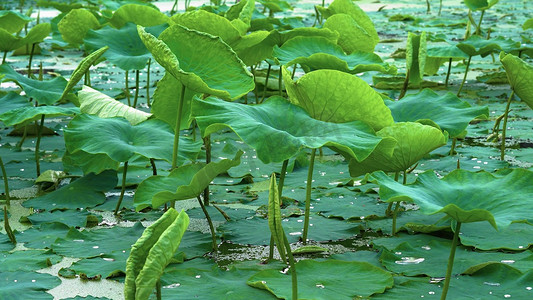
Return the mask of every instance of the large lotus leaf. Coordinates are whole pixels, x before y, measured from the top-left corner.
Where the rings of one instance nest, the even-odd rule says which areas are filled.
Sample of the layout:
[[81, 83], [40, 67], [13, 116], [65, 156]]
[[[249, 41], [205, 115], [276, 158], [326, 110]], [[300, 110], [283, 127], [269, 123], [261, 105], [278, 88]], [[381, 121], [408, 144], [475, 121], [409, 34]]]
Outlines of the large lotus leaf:
[[464, 59], [468, 59], [469, 56], [461, 50], [455, 45], [447, 45], [445, 46], [432, 46], [427, 48], [427, 56], [430, 57], [445, 58]]
[[160, 25], [168, 22], [169, 17], [161, 12], [157, 9], [153, 7], [145, 5], [137, 4], [125, 4], [118, 8], [113, 15], [109, 22], [116, 28], [121, 28], [129, 22], [146, 27]]
[[[116, 65], [123, 70], [137, 70], [144, 69], [151, 54], [145, 46], [138, 35], [136, 25], [132, 23], [127, 23], [118, 30], [109, 26], [96, 30], [89, 30], [84, 40], [85, 45], [89, 49], [97, 49], [106, 46], [110, 47], [104, 55], [107, 60]], [[156, 27], [146, 28], [147, 31], [157, 36], [165, 29], [165, 25]]]
[[191, 164], [180, 167], [174, 170], [167, 176], [163, 176], [159, 175], [150, 177], [141, 182], [135, 193], [134, 201], [137, 211], [149, 206], [156, 208], [167, 202], [175, 200], [183, 200], [197, 197], [208, 187], [212, 180], [232, 167], [240, 164], [240, 157], [243, 151], [239, 151], [233, 159], [225, 159], [218, 162], [212, 162], [208, 164]]
[[43, 224], [37, 227], [35, 225], [31, 228], [20, 233], [16, 234], [17, 242], [24, 243], [25, 248], [43, 249], [50, 248], [57, 238], [66, 236], [71, 227], [68, 226], [62, 223], [55, 222], [51, 223]]
[[6, 10], [0, 10], [0, 28], [5, 30], [9, 33], [16, 33], [23, 29], [26, 24], [32, 20], [32, 18], [13, 10], [12, 11]]
[[7, 64], [4, 64], [0, 66], [0, 74], [5, 75], [4, 80], [14, 81], [23, 88], [27, 96], [33, 98], [38, 101], [39, 104], [52, 105], [58, 100], [59, 100], [68, 82], [62, 77], [57, 77], [51, 80], [41, 81], [29, 78], [20, 74]]
[[48, 267], [61, 261], [62, 257], [54, 254], [49, 250], [44, 251], [42, 250], [26, 250], [22, 251], [17, 251], [0, 255], [0, 263], [2, 266], [2, 272], [7, 272], [24, 271], [28, 272]]
[[519, 47], [521, 42], [515, 42], [510, 39], [506, 39], [500, 36], [496, 38], [486, 39], [481, 37], [477, 35], [472, 35], [466, 40], [458, 44], [457, 43], [457, 47], [468, 55], [473, 56], [479, 55], [483, 57], [487, 56], [496, 51], [502, 51], [509, 52]]
[[502, 52], [500, 55], [500, 60], [504, 67], [506, 71], [509, 81], [514, 92], [519, 96], [521, 100], [525, 102], [529, 107], [533, 109], [533, 85], [531, 84], [531, 80], [533, 77], [533, 66], [525, 62], [521, 59], [511, 54], [507, 54], [507, 55]]
[[372, 33], [367, 31], [355, 20], [350, 15], [339, 13], [328, 18], [324, 24], [324, 28], [339, 32], [339, 38], [338, 43], [346, 53], [350, 54], [355, 51], [372, 52], [379, 41], [379, 39], [372, 35]]
[[467, 7], [471, 10], [474, 11], [481, 10], [485, 10], [490, 8], [499, 2], [499, 0], [465, 0], [464, 2]]
[[32, 207], [36, 209], [54, 210], [59, 209], [83, 209], [96, 206], [105, 202], [105, 192], [115, 187], [118, 180], [116, 175], [116, 171], [108, 170], [96, 175], [91, 173], [81, 178], [46, 195], [28, 200], [22, 204], [26, 207]]
[[425, 67], [427, 55], [426, 33], [424, 31], [419, 35], [409, 32], [408, 34], [406, 54], [406, 63], [409, 74], [409, 82], [416, 85], [420, 84], [423, 81], [422, 78]]
[[63, 167], [66, 172], [73, 172], [78, 166], [82, 170], [84, 174], [94, 173], [98, 174], [106, 170], [118, 170], [120, 163], [112, 159], [106, 154], [93, 154], [89, 153], [80, 150], [73, 153], [68, 152], [70, 151], [66, 151], [62, 159]]
[[156, 60], [170, 73], [189, 89], [227, 99], [236, 99], [248, 93], [254, 86], [253, 77], [230, 47], [220, 39], [211, 35], [188, 29], [180, 25], [173, 25], [162, 32], [158, 39], [145, 31], [142, 27], [138, 27], [139, 35]]
[[[133, 158], [136, 154], [144, 156], [148, 158], [161, 159], [172, 162], [172, 148], [174, 137], [173, 131], [168, 124], [162, 121], [154, 119], [148, 120], [133, 126], [125, 119], [120, 117], [110, 118], [102, 118], [87, 114], [83, 114], [73, 118], [64, 133], [66, 146], [67, 150], [71, 153], [81, 150], [92, 154], [106, 154], [112, 159], [119, 162], [125, 162]], [[190, 142], [187, 146], [188, 139], [182, 139], [183, 145], [182, 152], [180, 156], [188, 158], [194, 158], [197, 154], [199, 150], [199, 143]]]
[[129, 252], [125, 251], [115, 251], [100, 257], [85, 259], [75, 262], [68, 268], [74, 271], [82, 278], [107, 278], [120, 276], [125, 273], [126, 260], [128, 257]]
[[22, 39], [22, 43], [20, 46], [24, 44], [28, 44], [30, 45], [36, 43], [42, 42], [51, 32], [51, 24], [49, 23], [41, 23], [34, 26], [33, 26], [26, 36]]
[[80, 113], [80, 110], [76, 107], [48, 106], [23, 106], [4, 113], [0, 115], [0, 119], [6, 126], [10, 126], [30, 122], [41, 119], [41, 116], [44, 115], [49, 117], [68, 116], [72, 116]]
[[83, 86], [82, 90], [78, 93], [78, 97], [80, 104], [80, 109], [82, 113], [95, 115], [101, 118], [122, 117], [126, 118], [133, 126], [148, 119], [152, 115], [124, 104], [88, 86]]
[[421, 159], [425, 155], [439, 147], [444, 146], [447, 142], [447, 135], [444, 135], [441, 130], [432, 126], [411, 122], [400, 122], [384, 128], [376, 133], [378, 136], [394, 138], [397, 142], [392, 157], [386, 154], [381, 152], [379, 147], [366, 159], [360, 162], [352, 159], [349, 164], [350, 176], [355, 177], [378, 170], [386, 172], [398, 172], [406, 170]]
[[[320, 262], [312, 260], [303, 260], [295, 263], [295, 268], [298, 275], [298, 298], [305, 299], [353, 299], [361, 297], [368, 297], [377, 293], [382, 293], [388, 288], [393, 287], [393, 279], [391, 274], [367, 262], [354, 262], [335, 260], [328, 260]], [[290, 299], [292, 290], [290, 282], [290, 275], [275, 269], [267, 269], [259, 272], [248, 279], [247, 283], [252, 286], [262, 289], [266, 289], [278, 297], [284, 299]]]
[[302, 107], [314, 118], [322, 121], [340, 123], [348, 122], [357, 120], [362, 121], [368, 124], [375, 130], [379, 130], [394, 123], [390, 110], [385, 104], [381, 96], [364, 81], [356, 76], [343, 72], [335, 70], [319, 70], [308, 73], [295, 82], [290, 78], [290, 74], [285, 70], [283, 76], [290, 101]]
[[228, 19], [213, 13], [208, 12], [204, 10], [195, 10], [197, 11], [188, 12], [181, 14], [177, 14], [170, 18], [174, 24], [178, 24], [188, 28], [220, 37], [225, 42], [231, 46], [238, 38], [239, 40], [241, 34], [232, 24]]
[[83, 227], [87, 226], [88, 217], [92, 216], [95, 217], [88, 212], [84, 210], [80, 211], [74, 210], [56, 210], [51, 212], [41, 212], [30, 215], [26, 218], [34, 225], [37, 225], [58, 222], [74, 227]]
[[99, 27], [100, 25], [96, 17], [88, 10], [82, 8], [78, 9], [74, 9], [67, 13], [61, 20], [58, 24], [58, 29], [64, 41], [74, 45], [82, 44], [85, 36], [90, 29], [94, 29]]
[[0, 115], [1, 115], [6, 112], [19, 108], [32, 106], [32, 103], [27, 100], [29, 99], [24, 96], [22, 96], [15, 92], [11, 91], [4, 96], [0, 98]]
[[526, 223], [513, 223], [508, 227], [503, 229], [497, 230], [482, 223], [473, 223], [462, 227], [460, 237], [462, 245], [472, 246], [478, 249], [484, 250], [503, 249], [516, 250], [518, 251], [529, 248], [533, 243], [533, 225]]
[[18, 49], [20, 46], [20, 42], [22, 38], [15, 36], [4, 29], [0, 27], [0, 50], [5, 52], [8, 51], [12, 51]]
[[395, 73], [396, 69], [383, 62], [379, 56], [373, 53], [361, 52], [356, 51], [349, 55], [345, 54], [341, 47], [335, 43], [323, 37], [296, 37], [284, 43], [280, 48], [276, 45], [273, 51], [273, 55], [278, 59], [281, 64], [287, 66], [296, 64], [300, 64], [306, 71], [322, 69], [334, 69], [353, 74], [369, 71], [376, 71], [388, 73]]
[[[179, 80], [166, 71], [163, 78], [157, 82], [157, 86], [153, 95], [153, 102], [151, 107], [151, 111], [156, 118], [164, 121], [174, 128], [176, 124], [177, 113], [179, 108], [179, 97], [182, 86]], [[183, 100], [182, 115], [180, 129], [185, 129], [190, 127], [191, 120], [190, 119], [192, 97], [194, 96], [195, 92], [187, 88], [186, 88]]]
[[228, 11], [225, 13], [225, 17], [230, 20], [234, 27], [237, 28], [242, 35], [246, 34], [246, 33], [250, 27], [252, 19], [253, 14], [255, 9], [255, 0], [243, 0], [230, 7]]
[[513, 221], [531, 220], [531, 211], [526, 208], [533, 204], [533, 187], [530, 183], [533, 178], [533, 172], [523, 169], [514, 169], [506, 175], [500, 173], [492, 174], [484, 171], [476, 173], [458, 169], [451, 172], [439, 180], [433, 171], [427, 171], [419, 175], [415, 183], [408, 185], [403, 185], [393, 180], [382, 172], [374, 173], [373, 177], [380, 185], [379, 193], [382, 200], [387, 202], [404, 201], [413, 201], [419, 206], [422, 213], [431, 214], [442, 212], [459, 222], [464, 223], [483, 221], [487, 221], [495, 228], [506, 228]]
[[390, 109], [395, 122], [413, 122], [425, 120], [430, 120], [439, 125], [442, 129], [447, 131], [452, 138], [460, 136], [468, 126], [469, 122], [476, 118], [488, 118], [489, 114], [488, 107], [473, 107], [465, 101], [462, 100], [452, 93], [448, 93], [440, 96], [430, 89], [425, 89], [416, 94], [410, 94], [398, 101], [393, 101], [385, 100], [386, 104]]
[[12, 272], [0, 272], [0, 299], [21, 299], [21, 296], [26, 299], [45, 300], [49, 300], [54, 299], [52, 295], [46, 292], [47, 291], [59, 285], [61, 281], [57, 276], [53, 276], [49, 274], [23, 271], [16, 271]]
[[396, 141], [389, 139], [382, 139], [374, 135], [372, 129], [364, 123], [359, 121], [344, 123], [329, 123], [311, 118], [303, 109], [280, 97], [272, 97], [260, 105], [250, 106], [237, 103], [229, 103], [209, 96], [206, 100], [194, 99], [192, 107], [192, 113], [204, 137], [223, 128], [228, 128], [235, 132], [245, 143], [256, 149], [258, 158], [265, 163], [283, 161], [292, 157], [303, 148], [318, 148], [325, 146], [344, 152], [359, 160], [365, 159], [382, 141], [382, 146], [391, 150]]

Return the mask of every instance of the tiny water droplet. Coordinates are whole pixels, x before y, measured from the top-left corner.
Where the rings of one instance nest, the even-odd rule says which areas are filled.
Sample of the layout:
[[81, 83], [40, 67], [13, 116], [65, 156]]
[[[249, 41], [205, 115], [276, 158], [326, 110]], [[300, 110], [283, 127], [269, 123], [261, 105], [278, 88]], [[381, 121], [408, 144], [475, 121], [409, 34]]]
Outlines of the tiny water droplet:
[[424, 261], [426, 259], [424, 258], [406, 257], [402, 257], [401, 260], [394, 261], [396, 262], [394, 263], [401, 265], [414, 264], [418, 264]]
[[526, 291], [527, 290], [529, 291], [533, 289], [533, 287], [526, 287]]
[[422, 246], [421, 248], [425, 250], [431, 250], [431, 247], [426, 245], [427, 246]]
[[36, 282], [36, 280], [31, 280], [32, 283]]
[[201, 275], [196, 275], [195, 278], [199, 279], [200, 277], [201, 279]]
[[100, 248], [98, 247], [100, 246], [94, 246], [91, 248], [96, 249]]
[[319, 288], [323, 289], [326, 287], [324, 285], [320, 284], [316, 284], [316, 287]]
[[510, 294], [506, 294], [505, 293], [504, 298], [509, 298], [512, 296]]
[[429, 291], [428, 294], [433, 295], [436, 293], [432, 291]]
[[501, 260], [501, 263], [510, 264], [512, 264], [516, 261], [512, 260]]
[[484, 282], [483, 284], [491, 286], [500, 286], [500, 283], [488, 282]]

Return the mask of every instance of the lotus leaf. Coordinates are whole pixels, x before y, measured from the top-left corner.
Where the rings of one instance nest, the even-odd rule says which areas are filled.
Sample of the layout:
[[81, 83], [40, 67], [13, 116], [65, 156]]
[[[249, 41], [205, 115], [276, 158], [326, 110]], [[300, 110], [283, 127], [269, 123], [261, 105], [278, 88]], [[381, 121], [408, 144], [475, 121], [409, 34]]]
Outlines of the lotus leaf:
[[350, 74], [335, 70], [319, 70], [308, 73], [295, 82], [291, 80], [287, 71], [284, 72], [284, 78], [290, 101], [302, 107], [314, 118], [322, 121], [338, 123], [348, 122], [357, 120], [362, 121], [368, 124], [375, 130], [379, 130], [384, 127], [392, 125], [394, 121], [389, 109], [384, 103], [380, 95], [369, 86], [366, 82], [359, 78]]
[[140, 184], [135, 195], [134, 201], [137, 211], [150, 206], [155, 208], [169, 201], [183, 200], [197, 197], [208, 187], [212, 180], [220, 174], [225, 172], [232, 167], [240, 164], [240, 157], [243, 151], [239, 151], [232, 160], [228, 158], [218, 162], [212, 162], [208, 164], [191, 164], [180, 167], [174, 170], [167, 176], [160, 175], [149, 177]]
[[16, 234], [17, 242], [24, 243], [24, 246], [28, 248], [43, 249], [51, 248], [51, 246], [57, 238], [66, 236], [71, 227], [68, 226], [62, 223], [55, 222], [53, 223], [42, 224], [38, 227], [33, 227], [20, 233]]
[[26, 24], [33, 20], [31, 18], [16, 11], [2, 10], [0, 12], [0, 28], [5, 30], [10, 34], [18, 32], [23, 29]]
[[32, 105], [25, 96], [22, 96], [15, 92], [11, 91], [4, 96], [0, 98], [0, 115], [12, 110], [23, 107], [27, 107], [32, 106]]
[[[48, 209], [52, 208], [53, 210], [62, 209], [73, 209], [93, 207], [104, 202], [105, 200], [105, 192], [115, 187], [117, 183], [116, 171], [108, 170], [96, 175], [91, 173], [81, 178], [46, 195], [31, 199], [24, 202], [24, 207], [32, 207], [36, 209]], [[76, 202], [72, 200], [76, 198]]]
[[0, 50], [5, 52], [8, 51], [12, 51], [17, 49], [20, 45], [21, 38], [13, 35], [4, 29], [0, 28]]
[[126, 118], [132, 125], [136, 125], [148, 119], [152, 115], [145, 112], [126, 105], [102, 93], [87, 86], [83, 86], [83, 89], [79, 92], [78, 96], [80, 104], [80, 109], [82, 113], [95, 115], [101, 118], [122, 117]]
[[430, 57], [445, 58], [464, 59], [468, 59], [469, 56], [464, 52], [457, 47], [457, 45], [446, 45], [444, 46], [436, 46], [428, 47], [427, 50], [427, 56]]
[[346, 53], [350, 54], [355, 51], [369, 52], [372, 53], [379, 40], [376, 36], [372, 35], [372, 32], [369, 32], [349, 15], [340, 13], [339, 14], [335, 14], [328, 18], [324, 24], [324, 28], [339, 32], [339, 39], [338, 43]]
[[36, 99], [39, 104], [52, 105], [59, 100], [68, 82], [62, 77], [57, 77], [51, 80], [43, 81], [28, 78], [16, 72], [12, 67], [7, 64], [0, 65], [0, 74], [5, 74], [4, 80], [14, 81], [23, 88], [27, 96]]
[[[299, 298], [306, 299], [353, 299], [359, 297], [368, 297], [377, 293], [382, 293], [388, 288], [393, 287], [393, 279], [391, 274], [381, 269], [366, 262], [351, 262], [336, 260], [328, 260], [321, 262], [310, 260], [303, 260], [296, 263], [296, 269], [298, 274]], [[248, 279], [247, 283], [254, 287], [268, 290], [279, 298], [290, 299], [291, 293], [291, 287], [289, 283], [288, 275], [273, 269], [267, 269], [259, 272]], [[356, 286], [353, 282], [357, 282]]]
[[121, 28], [129, 22], [145, 27], [160, 25], [169, 22], [169, 17], [164, 14], [157, 9], [153, 7], [145, 5], [131, 3], [120, 6], [115, 12], [109, 22], [116, 28]]
[[523, 30], [527, 30], [528, 29], [533, 28], [533, 18], [529, 18], [531, 19], [526, 20], [523, 25], [523, 27], [522, 25]]
[[23, 106], [4, 113], [0, 115], [0, 120], [7, 126], [26, 123], [38, 120], [40, 120], [42, 115], [45, 115], [49, 117], [67, 116], [71, 116], [81, 113], [77, 107], [48, 106], [47, 106]]
[[489, 114], [488, 107], [473, 107], [450, 92], [441, 96], [430, 89], [425, 89], [416, 94], [410, 94], [398, 101], [384, 101], [390, 109], [395, 122], [412, 122], [430, 120], [437, 124], [440, 128], [447, 131], [451, 138], [459, 137], [466, 129], [470, 121], [476, 118], [488, 118]]
[[88, 219], [91, 216], [97, 218], [86, 211], [68, 210], [63, 211], [61, 210], [57, 210], [52, 212], [42, 212], [33, 214], [27, 217], [30, 222], [34, 225], [46, 224], [49, 223], [58, 222], [74, 227], [86, 227]]
[[59, 285], [61, 281], [58, 277], [47, 274], [23, 271], [16, 271], [14, 272], [0, 272], [0, 298], [5, 299], [19, 299], [21, 295], [21, 291], [24, 291], [23, 295], [29, 299], [41, 300], [42, 299], [53, 299], [53, 296], [46, 292], [47, 291]]
[[481, 223], [475, 223], [462, 227], [460, 237], [462, 245], [471, 246], [483, 250], [506, 249], [519, 251], [530, 247], [533, 243], [533, 225], [526, 223], [513, 223], [508, 227], [503, 229], [497, 230], [491, 227], [485, 226]]
[[129, 252], [125, 251], [115, 251], [100, 257], [85, 259], [75, 262], [68, 268], [73, 270], [82, 278], [107, 278], [120, 276], [125, 274], [126, 259], [127, 259]]
[[[171, 126], [175, 126], [176, 124], [177, 113], [179, 104], [176, 95], [179, 95], [182, 85], [178, 79], [166, 71], [162, 79], [157, 82], [157, 86], [153, 95], [153, 102], [151, 107], [151, 111], [156, 118], [164, 121]], [[180, 129], [186, 129], [190, 127], [191, 120], [189, 119], [190, 115], [192, 98], [196, 93], [192, 90], [185, 88], [184, 100], [181, 120]]]
[[490, 8], [499, 2], [499, 0], [465, 0], [464, 2], [467, 7], [473, 11], [481, 10], [485, 10]]
[[415, 85], [419, 85], [423, 81], [422, 78], [425, 67], [427, 55], [426, 33], [422, 32], [419, 36], [410, 32], [408, 34], [406, 54], [406, 61], [409, 77], [409, 82]]
[[50, 23], [41, 23], [32, 27], [26, 36], [22, 37], [14, 36], [10, 33], [4, 29], [0, 28], [0, 50], [5, 51], [10, 51], [15, 50], [25, 45], [29, 45], [40, 42], [49, 35], [51, 31], [51, 27]]
[[457, 43], [457, 47], [468, 55], [473, 56], [479, 55], [483, 57], [487, 56], [494, 52], [499, 50], [509, 52], [520, 46], [520, 42], [515, 42], [510, 39], [506, 39], [500, 36], [496, 38], [492, 38], [487, 40], [477, 35], [472, 35], [466, 40], [458, 44]]
[[350, 160], [349, 167], [351, 176], [355, 177], [378, 170], [386, 172], [398, 172], [406, 170], [421, 159], [425, 155], [437, 148], [447, 144], [447, 136], [443, 134], [441, 130], [435, 127], [412, 122], [401, 122], [382, 129], [376, 133], [377, 136], [394, 138], [397, 142], [392, 157], [382, 153], [379, 147], [364, 160], [360, 162], [354, 159]]
[[311, 118], [302, 108], [292, 104], [280, 97], [271, 97], [261, 105], [249, 106], [236, 103], [229, 103], [212, 97], [202, 100], [196, 97], [192, 105], [192, 114], [201, 130], [204, 137], [223, 128], [228, 128], [235, 132], [246, 143], [256, 149], [258, 158], [265, 163], [283, 161], [292, 157], [304, 147], [315, 148], [326, 146], [338, 151], [342, 151], [359, 160], [365, 159], [381, 142], [385, 148], [389, 147], [391, 151], [395, 142], [390, 139], [382, 139], [375, 136], [371, 128], [363, 122], [357, 121], [345, 123], [329, 123]]
[[500, 55], [500, 60], [503, 65], [505, 69], [510, 83], [513, 90], [520, 98], [523, 101], [531, 108], [533, 109], [533, 86], [531, 83], [531, 78], [533, 78], [533, 66], [525, 62], [521, 59], [511, 54], [507, 54], [507, 55], [502, 52]]
[[295, 37], [285, 43], [281, 47], [275, 46], [273, 53], [274, 57], [278, 59], [282, 65], [288, 66], [296, 64], [300, 64], [306, 72], [321, 69], [333, 69], [353, 74], [369, 71], [376, 71], [388, 73], [395, 73], [397, 69], [383, 62], [379, 56], [373, 53], [362, 52], [356, 51], [349, 55], [345, 54], [341, 47], [326, 38], [320, 37]]
[[219, 39], [208, 34], [188, 29], [180, 25], [173, 25], [162, 32], [158, 39], [145, 31], [142, 27], [138, 27], [140, 37], [158, 62], [170, 73], [189, 89], [199, 92], [214, 95], [226, 99], [236, 99], [252, 90], [254, 86], [253, 78], [244, 65], [229, 46]]
[[[419, 206], [422, 213], [431, 214], [442, 212], [459, 222], [464, 223], [483, 221], [488, 221], [495, 229], [508, 227], [512, 222], [519, 221], [531, 220], [530, 210], [524, 209], [533, 198], [533, 186], [527, 183], [533, 180], [533, 172], [523, 169], [514, 169], [506, 175], [499, 173], [493, 174], [483, 171], [478, 173], [474, 173], [463, 170], [454, 170], [439, 180], [433, 171], [427, 171], [419, 175], [415, 183], [408, 185], [403, 185], [393, 180], [382, 172], [377, 172], [372, 175], [380, 186], [380, 196], [383, 201], [391, 202], [400, 201], [413, 201]], [[516, 205], [519, 201], [523, 205]]]
[[230, 20], [234, 27], [238, 29], [241, 34], [243, 35], [247, 32], [250, 27], [254, 10], [255, 10], [255, 0], [243, 0], [230, 7], [230, 9], [226, 12], [225, 17]]
[[62, 38], [67, 42], [71, 44], [77, 45], [82, 44], [85, 36], [90, 29], [94, 29], [99, 27], [100, 25], [96, 17], [88, 10], [81, 8], [79, 9], [74, 9], [67, 13], [61, 20], [58, 24], [58, 29], [61, 34]]
[[3, 253], [3, 255], [0, 255], [0, 263], [2, 266], [2, 273], [7, 272], [24, 271], [29, 272], [48, 267], [61, 261], [62, 257], [58, 255], [53, 254], [50, 250], [27, 250], [23, 251], [18, 251], [11, 253]]
[[94, 173], [98, 174], [106, 170], [118, 170], [120, 163], [112, 159], [106, 154], [93, 154], [89, 153], [80, 150], [73, 153], [66, 151], [62, 159], [64, 170], [67, 172], [73, 172], [78, 166], [82, 170], [84, 174]]
[[240, 39], [240, 32], [234, 27], [230, 21], [222, 16], [202, 10], [195, 10], [197, 11], [188, 12], [181, 14], [176, 14], [170, 19], [173, 24], [178, 24], [193, 30], [207, 33], [220, 38], [229, 45], [232, 45], [236, 40]]

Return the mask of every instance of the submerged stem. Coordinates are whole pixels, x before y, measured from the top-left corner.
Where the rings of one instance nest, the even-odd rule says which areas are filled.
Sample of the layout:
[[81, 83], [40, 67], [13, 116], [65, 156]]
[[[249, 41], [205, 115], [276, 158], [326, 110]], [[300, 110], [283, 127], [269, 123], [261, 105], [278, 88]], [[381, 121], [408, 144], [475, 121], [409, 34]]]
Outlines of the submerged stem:
[[178, 106], [178, 112], [176, 118], [175, 133], [173, 151], [173, 156], [171, 170], [175, 169], [177, 166], [178, 153], [179, 145], [179, 137], [181, 120], [182, 114], [183, 106], [185, 91], [185, 85], [182, 85], [181, 90]]
[[466, 80], [470, 64], [472, 56], [469, 56], [467, 63], [463, 80], [461, 84], [457, 93], [457, 97], [459, 97], [463, 87]]
[[197, 199], [206, 218], [208, 222], [210, 228], [212, 239], [212, 244], [213, 250], [216, 254], [218, 252], [218, 248], [216, 240], [215, 230], [211, 219], [200, 196], [197, 196]]
[[508, 116], [509, 110], [512, 99], [514, 95], [514, 90], [513, 90], [510, 95], [507, 102], [506, 109], [505, 108], [503, 123], [502, 134], [501, 151], [500, 158], [503, 162], [505, 155], [505, 151], [506, 135]]
[[445, 300], [448, 290], [451, 278], [454, 260], [457, 244], [458, 246], [458, 240], [461, 224], [461, 222], [457, 222], [457, 224], [455, 230], [451, 247], [450, 255], [448, 260], [445, 283], [444, 282], [443, 290], [441, 296], [441, 300]]
[[307, 182], [306, 187], [306, 198], [305, 209], [304, 226], [302, 240], [303, 244], [306, 245], [307, 243], [308, 228], [309, 226], [310, 211], [311, 193], [313, 172], [315, 156], [316, 156], [316, 148], [314, 148], [311, 153], [310, 162], [308, 170]]
[[8, 180], [7, 175], [3, 161], [1, 157], [0, 158], [0, 167], [2, 172], [4, 184], [5, 193], [6, 197], [6, 205], [9, 206], [10, 206], [10, 197]]
[[121, 188], [121, 192], [114, 212], [114, 215], [117, 215], [119, 208], [120, 210], [121, 203], [123, 199], [125, 191], [126, 185], [126, 178], [128, 166], [128, 161], [126, 161], [125, 163], [124, 161], [123, 172]]

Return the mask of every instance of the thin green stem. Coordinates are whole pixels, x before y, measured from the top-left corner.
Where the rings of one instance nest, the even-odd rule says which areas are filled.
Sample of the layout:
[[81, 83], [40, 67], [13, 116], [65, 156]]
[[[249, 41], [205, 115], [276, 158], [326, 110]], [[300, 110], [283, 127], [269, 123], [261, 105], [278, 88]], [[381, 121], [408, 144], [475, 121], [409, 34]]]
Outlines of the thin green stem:
[[284, 183], [285, 178], [287, 170], [289, 160], [287, 159], [283, 161], [283, 162], [280, 174], [279, 182], [278, 187], [278, 193], [280, 201], [281, 202]]
[[4, 51], [3, 59], [2, 60], [2, 64], [4, 64], [5, 63], [8, 52], [9, 51]]
[[283, 234], [283, 238], [288, 257], [291, 274], [292, 282], [292, 300], [297, 300], [298, 298], [297, 274], [296, 272], [295, 261], [291, 250], [290, 245], [286, 236], [284, 232]]
[[162, 287], [160, 279], [158, 281], [157, 279], [156, 286], [156, 299], [158, 300], [162, 300], [162, 290], [161, 292]]
[[139, 80], [140, 72], [139, 70], [135, 70], [136, 74], [135, 81], [135, 90], [133, 106], [135, 109], [137, 104], [139, 92]]
[[441, 300], [445, 300], [446, 298], [451, 279], [454, 260], [457, 244], [458, 246], [458, 239], [460, 231], [461, 223], [462, 222], [457, 222], [457, 224], [455, 230], [451, 247], [450, 255], [448, 261], [446, 275], [442, 293], [441, 296]]
[[263, 92], [260, 100], [259, 103], [262, 103], [265, 97], [268, 84], [270, 74], [272, 65], [268, 63], [268, 67], [265, 82], [265, 84], [263, 88]]
[[480, 36], [481, 34], [481, 24], [484, 16], [485, 10], [482, 10], [480, 18], [476, 29], [475, 34], [476, 35]]
[[512, 99], [514, 95], [514, 89], [509, 96], [504, 114], [503, 124], [502, 133], [501, 152], [500, 159], [503, 161], [505, 157], [506, 136], [507, 125], [509, 110]]
[[442, 6], [442, 0], [440, 0], [440, 4], [439, 9], [438, 16], [441, 16]]
[[392, 234], [393, 236], [396, 235], [397, 216], [400, 206], [400, 201], [399, 201], [397, 202], [396, 203], [395, 208], [393, 212], [392, 227]]
[[469, 56], [467, 63], [463, 80], [461, 84], [457, 93], [457, 97], [459, 97], [465, 82], [466, 82], [466, 80], [470, 64], [472, 56]]
[[124, 196], [126, 185], [126, 180], [128, 165], [128, 161], [124, 162], [122, 178], [121, 191], [118, 201], [118, 202], [114, 211], [114, 215], [118, 215], [117, 214], [119, 210]]
[[35, 47], [35, 45], [37, 44], [33, 43], [31, 48], [30, 57], [29, 55], [28, 72], [28, 78], [31, 78], [32, 63]]
[[303, 244], [306, 245], [307, 243], [308, 229], [309, 225], [310, 211], [311, 193], [314, 164], [316, 153], [316, 148], [314, 148], [311, 153], [310, 162], [308, 170], [308, 173], [306, 187], [306, 198], [305, 209], [304, 226], [302, 240]]
[[157, 175], [157, 167], [156, 167], [154, 158], [150, 158], [150, 163], [152, 168], [152, 172], [154, 176]]
[[256, 75], [255, 74], [255, 70], [253, 66], [250, 66], [251, 72], [253, 76], [254, 82], [254, 87], [255, 103], [258, 104], [259, 104], [258, 91], [257, 84], [255, 84]]
[[24, 125], [24, 129], [23, 134], [19, 142], [17, 143], [15, 147], [19, 150], [20, 150], [27, 136], [28, 128], [28, 126], [26, 125]]
[[449, 60], [447, 73], [445, 81], [445, 87], [447, 87], [449, 82], [449, 79], [451, 71], [452, 62], [453, 58], [451, 57], [450, 56]]
[[183, 105], [185, 93], [185, 85], [182, 85], [181, 90], [178, 106], [178, 112], [176, 117], [175, 132], [174, 141], [173, 152], [173, 156], [171, 168], [172, 170], [176, 168], [177, 166], [178, 155], [179, 143], [179, 138], [180, 128], [182, 116]]
[[[210, 135], [207, 135], [207, 136], [203, 138], [203, 140], [206, 152], [206, 164], [209, 164], [211, 161], [211, 148]], [[203, 192], [204, 199], [204, 204], [205, 206], [209, 206], [209, 185], [207, 185]]]
[[149, 92], [150, 86], [150, 75], [151, 61], [151, 57], [148, 61], [147, 66], [147, 76], [146, 93], [146, 102], [148, 107], [151, 107], [150, 96], [150, 90]]
[[271, 261], [272, 259], [273, 261], [274, 249], [274, 238], [272, 234], [271, 232], [271, 234], [269, 246], [269, 254], [267, 262]]
[[400, 99], [404, 97], [407, 91], [409, 84], [410, 70], [407, 70], [406, 76], [403, 84], [401, 92], [398, 99]]
[[281, 96], [283, 95], [282, 90], [282, 67], [280, 64], [278, 79], [279, 91], [279, 95]]
[[131, 104], [129, 90], [128, 78], [129, 72], [127, 69], [125, 72], [125, 95], [127, 99], [128, 103], [128, 106], [131, 106]]
[[15, 237], [10, 226], [9, 220], [7, 212], [7, 206], [4, 206], [4, 228], [11, 242], [15, 245], [17, 244], [16, 238]]
[[1, 157], [0, 158], [0, 167], [2, 172], [4, 184], [4, 188], [6, 197], [6, 205], [9, 206], [10, 206], [10, 197], [8, 180], [7, 175], [3, 161]]
[[42, 134], [43, 126], [44, 128], [44, 122], [45, 116], [43, 113], [41, 116], [40, 123], [37, 128], [37, 138], [35, 148], [36, 171], [37, 177], [39, 177], [41, 173], [40, 170], [40, 158], [39, 151]]
[[211, 219], [209, 214], [206, 209], [204, 204], [203, 203], [202, 199], [198, 196], [197, 195], [197, 199], [206, 218], [208, 222], [210, 228], [212, 239], [212, 244], [213, 250], [216, 254], [218, 252], [218, 248], [216, 240], [215, 230]]
[[449, 155], [452, 156], [456, 154], [455, 148], [456, 146], [457, 138], [453, 138], [452, 141], [451, 149], [450, 150]]
[[427, 12], [425, 13], [429, 14], [430, 12], [430, 5], [429, 0], [426, 0], [427, 8]]

